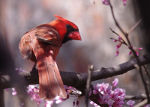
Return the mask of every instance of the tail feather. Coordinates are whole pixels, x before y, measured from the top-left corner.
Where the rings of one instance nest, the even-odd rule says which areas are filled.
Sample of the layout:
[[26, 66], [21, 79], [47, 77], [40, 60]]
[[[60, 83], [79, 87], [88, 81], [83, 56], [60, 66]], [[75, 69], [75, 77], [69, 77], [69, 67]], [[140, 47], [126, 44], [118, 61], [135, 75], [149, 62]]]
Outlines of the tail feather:
[[39, 94], [41, 98], [44, 98], [50, 100], [54, 99], [56, 96], [60, 96], [62, 98], [66, 98], [67, 96], [66, 92], [64, 88], [64, 87], [59, 71], [56, 63], [55, 60], [53, 60], [52, 56], [47, 56], [49, 57], [46, 57], [38, 61], [37, 60], [37, 65], [39, 76], [39, 80], [40, 90]]

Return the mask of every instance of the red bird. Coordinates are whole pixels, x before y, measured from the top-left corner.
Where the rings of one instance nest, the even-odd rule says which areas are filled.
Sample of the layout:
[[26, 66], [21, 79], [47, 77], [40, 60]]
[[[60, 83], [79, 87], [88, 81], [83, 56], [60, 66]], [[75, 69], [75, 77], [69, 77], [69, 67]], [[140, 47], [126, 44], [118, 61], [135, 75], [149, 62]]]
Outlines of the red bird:
[[39, 86], [40, 88], [39, 93], [40, 97], [46, 99], [51, 100], [55, 98], [56, 96], [60, 96], [62, 98], [66, 98], [67, 96], [59, 71], [59, 70], [56, 63], [56, 57], [62, 44], [65, 43], [70, 40], [81, 40], [81, 38], [78, 27], [73, 23], [59, 16], [55, 16], [57, 19], [47, 24], [44, 24], [40, 25], [26, 33], [21, 39], [19, 44], [19, 48], [21, 53], [23, 57], [31, 60], [35, 62], [38, 70], [39, 78]]

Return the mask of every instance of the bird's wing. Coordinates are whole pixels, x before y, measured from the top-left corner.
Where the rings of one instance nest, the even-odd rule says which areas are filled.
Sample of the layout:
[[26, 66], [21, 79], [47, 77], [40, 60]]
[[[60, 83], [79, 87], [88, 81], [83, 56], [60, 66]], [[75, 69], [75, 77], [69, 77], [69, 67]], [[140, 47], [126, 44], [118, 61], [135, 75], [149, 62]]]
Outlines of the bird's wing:
[[19, 45], [19, 49], [22, 55], [25, 59], [29, 59], [34, 60], [33, 51], [32, 46], [31, 48], [31, 43], [32, 41], [30, 36], [30, 32], [29, 32], [25, 34], [24, 34], [20, 41]]
[[60, 37], [58, 33], [54, 28], [47, 24], [42, 24], [44, 25], [41, 25], [36, 28], [35, 35], [39, 41], [50, 45], [55, 45], [53, 46], [57, 45], [56, 46], [61, 43], [57, 43], [60, 42]]

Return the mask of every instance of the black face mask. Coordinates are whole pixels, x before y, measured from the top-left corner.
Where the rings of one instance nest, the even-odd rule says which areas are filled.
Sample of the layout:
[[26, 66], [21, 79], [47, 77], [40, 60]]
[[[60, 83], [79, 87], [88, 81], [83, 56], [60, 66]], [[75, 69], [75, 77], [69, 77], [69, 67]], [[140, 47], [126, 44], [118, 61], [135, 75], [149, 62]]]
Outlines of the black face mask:
[[67, 31], [62, 42], [62, 43], [66, 43], [67, 41], [71, 40], [73, 40], [68, 37], [69, 35], [69, 33], [76, 31], [78, 31], [78, 29], [74, 29], [71, 25], [68, 24], [66, 25]]

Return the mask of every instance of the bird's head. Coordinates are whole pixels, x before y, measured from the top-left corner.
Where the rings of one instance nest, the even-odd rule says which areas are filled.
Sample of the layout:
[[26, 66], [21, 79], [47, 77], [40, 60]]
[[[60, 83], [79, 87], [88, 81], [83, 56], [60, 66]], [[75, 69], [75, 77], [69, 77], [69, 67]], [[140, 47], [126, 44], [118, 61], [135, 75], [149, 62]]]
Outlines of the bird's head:
[[73, 22], [69, 21], [66, 19], [62, 17], [58, 16], [55, 15], [55, 17], [58, 19], [54, 22], [57, 22], [56, 27], [58, 28], [58, 32], [59, 32], [61, 37], [63, 38], [62, 43], [64, 43], [70, 40], [81, 40], [81, 38], [78, 27], [77, 28], [77, 24], [76, 26]]

